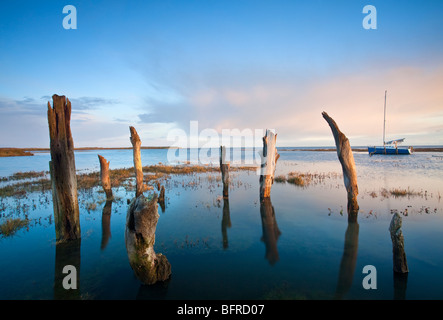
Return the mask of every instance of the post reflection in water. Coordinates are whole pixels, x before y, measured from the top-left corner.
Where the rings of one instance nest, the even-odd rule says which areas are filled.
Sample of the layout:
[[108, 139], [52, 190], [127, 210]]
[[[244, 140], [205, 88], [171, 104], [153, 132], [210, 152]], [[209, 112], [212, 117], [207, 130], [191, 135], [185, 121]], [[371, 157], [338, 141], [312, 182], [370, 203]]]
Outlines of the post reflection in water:
[[275, 212], [271, 202], [270, 198], [265, 198], [261, 201], [260, 206], [261, 219], [262, 223], [263, 235], [261, 239], [265, 244], [266, 250], [265, 256], [271, 265], [274, 265], [279, 259], [279, 255], [277, 247], [277, 243], [278, 239], [281, 234], [276, 221]]
[[222, 224], [221, 227], [222, 231], [223, 249], [227, 249], [229, 245], [228, 246], [228, 241], [227, 228], [231, 227], [230, 211], [229, 202], [229, 198], [224, 198], [223, 201], [224, 201], [223, 208]]
[[358, 213], [359, 208], [357, 202], [349, 201], [347, 206], [348, 210], [348, 226], [345, 235], [344, 250], [340, 266], [338, 281], [337, 287], [336, 288], [335, 299], [342, 299], [351, 288], [355, 270], [357, 258], [358, 247], [359, 225], [357, 221]]
[[102, 235], [101, 246], [101, 250], [105, 249], [111, 236], [111, 231], [110, 226], [112, 207], [112, 200], [107, 200], [102, 213]]
[[394, 274], [394, 300], [405, 300], [406, 298], [406, 291], [407, 287], [408, 273], [399, 273], [393, 272]]
[[[80, 257], [81, 239], [71, 240], [71, 241], [56, 243], [55, 262], [54, 289], [54, 300], [73, 300], [80, 299]], [[76, 270], [77, 289], [65, 289], [63, 286], [63, 279], [69, 275], [64, 273], [63, 272], [64, 267], [69, 265], [74, 266]]]

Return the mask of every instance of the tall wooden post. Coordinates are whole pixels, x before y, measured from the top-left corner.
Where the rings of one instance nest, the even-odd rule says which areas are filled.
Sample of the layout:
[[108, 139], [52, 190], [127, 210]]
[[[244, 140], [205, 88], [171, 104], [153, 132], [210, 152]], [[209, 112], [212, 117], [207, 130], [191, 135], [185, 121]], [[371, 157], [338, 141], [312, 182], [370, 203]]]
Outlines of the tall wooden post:
[[359, 206], [358, 205], [357, 198], [358, 192], [357, 175], [355, 163], [351, 147], [348, 139], [339, 129], [336, 123], [326, 112], [322, 112], [322, 116], [328, 123], [332, 131], [335, 141], [337, 152], [338, 157], [341, 164], [344, 178], [344, 183], [347, 191], [348, 199], [348, 212], [353, 212], [358, 211]]
[[112, 191], [109, 173], [109, 164], [110, 162], [106, 160], [103, 156], [99, 155], [98, 156], [100, 164], [100, 177], [102, 186], [104, 191], [105, 191], [107, 199], [112, 199], [113, 196]]
[[81, 236], [77, 188], [77, 180], [75, 166], [74, 145], [70, 127], [71, 107], [70, 101], [64, 96], [53, 95], [53, 108], [48, 101], [48, 109], [47, 113], [50, 139], [50, 144], [51, 160], [49, 164], [52, 183], [52, 188], [54, 212], [54, 218], [56, 230], [56, 241], [63, 241], [79, 239]]
[[141, 145], [141, 141], [137, 132], [134, 127], [130, 126], [130, 134], [131, 132], [130, 140], [133, 146], [133, 156], [134, 168], [136, 176], [136, 197], [137, 197], [142, 194], [143, 194], [144, 188], [143, 179], [143, 175], [140, 150]]
[[263, 138], [263, 151], [261, 154], [262, 159], [261, 160], [260, 185], [260, 200], [270, 197], [271, 187], [274, 181], [274, 177], [277, 161], [280, 155], [278, 154], [276, 146], [276, 142], [277, 134], [275, 134], [269, 130], [266, 130], [266, 134]]
[[229, 195], [229, 181], [230, 183], [229, 177], [229, 173], [230, 163], [226, 161], [225, 156], [226, 158], [226, 150], [225, 146], [221, 146], [220, 149], [220, 168], [222, 176], [223, 188], [223, 197], [228, 199]]

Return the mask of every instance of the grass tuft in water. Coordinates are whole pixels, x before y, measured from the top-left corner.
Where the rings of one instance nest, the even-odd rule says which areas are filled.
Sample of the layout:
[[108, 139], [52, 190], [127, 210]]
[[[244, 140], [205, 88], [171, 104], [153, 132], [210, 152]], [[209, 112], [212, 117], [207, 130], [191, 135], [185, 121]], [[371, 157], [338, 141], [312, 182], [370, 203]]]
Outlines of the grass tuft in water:
[[6, 237], [10, 237], [14, 235], [17, 231], [29, 225], [29, 220], [25, 219], [18, 218], [14, 219], [10, 218], [11, 219], [8, 219], [0, 225], [0, 235], [5, 238]]

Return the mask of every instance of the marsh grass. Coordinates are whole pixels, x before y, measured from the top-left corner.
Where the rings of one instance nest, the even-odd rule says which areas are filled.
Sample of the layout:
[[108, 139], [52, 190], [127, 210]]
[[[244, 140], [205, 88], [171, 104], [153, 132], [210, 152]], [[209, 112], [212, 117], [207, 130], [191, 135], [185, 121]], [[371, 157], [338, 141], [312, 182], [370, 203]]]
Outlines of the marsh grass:
[[14, 235], [17, 231], [29, 225], [29, 220], [25, 219], [18, 218], [14, 219], [10, 218], [3, 222], [0, 226], [0, 235], [5, 238], [6, 237], [10, 237]]
[[23, 156], [33, 156], [34, 154], [28, 151], [22, 150], [24, 149], [14, 148], [0, 148], [0, 157], [4, 157]]
[[285, 176], [286, 175], [280, 175], [275, 177], [274, 181], [278, 183], [288, 183], [296, 185], [301, 187], [305, 187], [311, 184], [320, 184], [324, 183], [326, 179], [335, 179], [341, 177], [341, 175], [333, 172], [323, 173], [299, 172], [295, 171], [289, 173]]
[[385, 189], [387, 188], [381, 188], [378, 193], [375, 191], [371, 191], [367, 193], [373, 198], [377, 198], [379, 196], [383, 198], [388, 198], [392, 197], [397, 198], [408, 197], [425, 197], [427, 196], [427, 192], [420, 191], [416, 191], [412, 190], [408, 187], [407, 189], [399, 188]]
[[[35, 170], [28, 172], [18, 172], [8, 177], [1, 177], [0, 181], [11, 181], [11, 183], [0, 188], [0, 197], [26, 197], [28, 193], [51, 190], [51, 181], [47, 171], [36, 172]], [[160, 165], [152, 165], [143, 167], [144, 177], [144, 183], [153, 184], [161, 178], [166, 178], [170, 175], [189, 175], [210, 172], [220, 172], [219, 166], [193, 165]], [[134, 177], [134, 168], [122, 168], [120, 169], [113, 169], [109, 171], [112, 188], [123, 186], [132, 190], [134, 188], [132, 180]], [[99, 172], [91, 172], [87, 173], [77, 173], [77, 190], [86, 191], [101, 185]], [[234, 172], [242, 170], [251, 171], [257, 170], [257, 167], [238, 166], [232, 166], [229, 170]], [[212, 177], [208, 178], [219, 182], [218, 177]]]

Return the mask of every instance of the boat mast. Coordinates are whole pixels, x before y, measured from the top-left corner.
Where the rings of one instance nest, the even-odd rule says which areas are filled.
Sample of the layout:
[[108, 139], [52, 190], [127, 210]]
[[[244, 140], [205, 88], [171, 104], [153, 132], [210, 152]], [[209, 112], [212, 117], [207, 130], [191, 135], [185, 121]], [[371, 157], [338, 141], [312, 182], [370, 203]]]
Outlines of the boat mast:
[[385, 146], [385, 134], [386, 118], [386, 98], [387, 90], [385, 90], [385, 95], [384, 110], [384, 119], [383, 134], [383, 146]]

